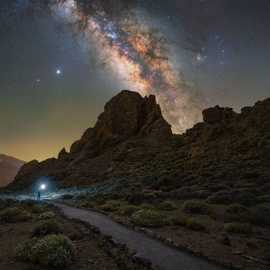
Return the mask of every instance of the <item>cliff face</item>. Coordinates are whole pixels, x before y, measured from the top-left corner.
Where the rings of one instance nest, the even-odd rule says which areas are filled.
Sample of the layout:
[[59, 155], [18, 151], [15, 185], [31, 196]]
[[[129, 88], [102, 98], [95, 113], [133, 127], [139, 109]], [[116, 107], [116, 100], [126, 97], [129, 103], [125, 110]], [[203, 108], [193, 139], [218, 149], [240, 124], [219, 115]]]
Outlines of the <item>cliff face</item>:
[[15, 158], [0, 154], [0, 187], [8, 185], [8, 184], [14, 180], [14, 178], [21, 167], [24, 163], [24, 162]]
[[82, 186], [110, 180], [118, 184], [118, 189], [124, 189], [126, 194], [132, 190], [152, 189], [167, 193], [177, 197], [192, 193], [194, 197], [201, 196], [206, 198], [212, 194], [212, 190], [218, 191], [218, 185], [223, 192], [230, 190], [233, 194], [250, 194], [258, 196], [270, 189], [270, 99], [257, 103], [252, 107], [245, 107], [239, 115], [229, 108], [221, 108], [217, 106], [203, 111], [204, 122], [199, 123], [182, 135], [172, 135], [169, 124], [163, 119], [160, 108], [157, 104], [154, 97], [142, 98], [139, 94], [128, 91], [123, 91], [106, 104], [104, 112], [100, 115], [95, 126], [89, 129], [83, 134], [82, 138], [73, 144], [69, 153], [64, 148], [59, 154], [58, 159], [50, 159], [40, 163], [33, 161], [23, 166], [10, 188], [26, 188], [40, 176], [53, 176], [60, 186]]
[[16, 177], [15, 183], [10, 187], [24, 188], [29, 186], [38, 178], [42, 176], [53, 176], [59, 183], [59, 185], [73, 185], [90, 184], [99, 180], [107, 178], [107, 172], [114, 170], [115, 160], [120, 159], [124, 160], [126, 155], [131, 153], [138, 145], [139, 152], [135, 155], [140, 156], [144, 154], [144, 146], [153, 149], [167, 142], [172, 136], [170, 125], [163, 118], [160, 107], [156, 102], [155, 96], [151, 96], [143, 98], [137, 93], [125, 90], [110, 100], [105, 106], [104, 111], [99, 117], [95, 126], [86, 130], [81, 139], [77, 141], [72, 145], [69, 153], [64, 149], [61, 150], [57, 159], [54, 158], [46, 160], [40, 163], [36, 160], [24, 165]]

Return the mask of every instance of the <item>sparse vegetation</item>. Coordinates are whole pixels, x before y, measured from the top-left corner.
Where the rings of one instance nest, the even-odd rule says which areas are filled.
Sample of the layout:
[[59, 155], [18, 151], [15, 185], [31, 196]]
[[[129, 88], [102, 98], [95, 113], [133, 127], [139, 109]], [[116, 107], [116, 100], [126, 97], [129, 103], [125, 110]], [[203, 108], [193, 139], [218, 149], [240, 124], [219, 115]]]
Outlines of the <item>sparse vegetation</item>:
[[31, 239], [22, 244], [19, 245], [16, 250], [17, 258], [23, 261], [41, 265], [44, 266], [48, 266], [56, 268], [64, 268], [68, 265], [74, 260], [75, 256], [75, 250], [73, 245], [70, 239], [62, 235], [49, 235], [41, 239]]
[[186, 227], [192, 230], [197, 231], [206, 231], [206, 227], [204, 223], [198, 219], [196, 218], [187, 218], [186, 221]]
[[162, 214], [158, 211], [154, 210], [147, 209], [149, 210], [143, 209], [136, 212], [132, 215], [132, 221], [135, 225], [149, 227], [160, 227], [166, 225], [168, 222], [167, 217]]
[[168, 211], [177, 209], [177, 206], [174, 202], [170, 201], [165, 201], [163, 202], [158, 205], [158, 209]]
[[178, 215], [178, 216], [173, 218], [171, 221], [173, 225], [175, 225], [182, 226], [195, 231], [206, 231], [206, 227], [205, 223], [200, 220], [200, 219], [193, 217], [189, 217], [182, 215]]
[[50, 211], [46, 211], [48, 212], [41, 213], [38, 217], [39, 220], [45, 220], [54, 218], [56, 216], [54, 212]]
[[48, 220], [42, 221], [38, 223], [38, 224], [34, 229], [32, 234], [34, 235], [32, 236], [44, 236], [50, 234], [58, 234], [62, 232], [62, 230], [60, 224], [54, 219], [50, 219]]
[[183, 205], [183, 212], [191, 214], [209, 214], [210, 212], [210, 208], [208, 204], [204, 202], [195, 200], [187, 200]]
[[121, 205], [121, 202], [116, 200], [112, 200], [108, 201], [104, 204], [98, 207], [102, 210], [108, 212], [113, 212], [118, 210]]
[[121, 206], [117, 212], [117, 214], [125, 216], [129, 216], [132, 215], [132, 214], [140, 209], [138, 206], [130, 205], [124, 205], [122, 206]]
[[0, 221], [8, 223], [19, 222], [26, 221], [32, 218], [31, 214], [25, 210], [17, 207], [10, 207], [5, 209], [0, 212]]
[[225, 231], [230, 233], [243, 234], [250, 234], [252, 231], [252, 226], [248, 223], [240, 223], [234, 222], [232, 223], [226, 223], [224, 226]]
[[233, 221], [244, 222], [248, 222], [250, 219], [250, 214], [251, 214], [249, 210], [245, 207], [239, 204], [233, 204], [229, 206], [228, 206], [225, 212], [225, 220], [229, 222]]

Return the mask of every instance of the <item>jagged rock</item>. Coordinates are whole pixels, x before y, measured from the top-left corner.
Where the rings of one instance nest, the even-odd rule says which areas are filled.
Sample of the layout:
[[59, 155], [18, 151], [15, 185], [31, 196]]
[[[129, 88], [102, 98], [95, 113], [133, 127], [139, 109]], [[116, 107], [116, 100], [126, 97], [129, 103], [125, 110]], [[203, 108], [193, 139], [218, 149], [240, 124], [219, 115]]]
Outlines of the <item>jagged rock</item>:
[[[40, 176], [52, 176], [57, 182], [57, 186], [85, 186], [109, 180], [114, 183], [113, 188], [118, 190], [120, 194], [141, 194], [142, 189], [152, 188], [158, 191], [163, 190], [172, 198], [203, 198], [225, 204], [230, 202], [241, 203], [249, 206], [258, 202], [257, 198], [264, 194], [262, 189], [255, 189], [256, 185], [263, 186], [270, 180], [270, 171], [269, 167], [270, 153], [270, 99], [257, 103], [252, 107], [243, 109], [242, 113], [236, 114], [231, 108], [222, 108], [218, 106], [203, 111], [204, 122], [199, 123], [182, 135], [173, 136], [169, 125], [164, 119], [154, 96], [142, 98], [137, 92], [123, 91], [107, 103], [95, 126], [86, 130], [81, 139], [72, 145], [69, 154], [63, 149], [59, 154], [58, 159], [50, 159], [40, 163], [36, 161], [25, 165], [18, 174], [10, 188], [27, 187]], [[214, 187], [220, 187], [215, 193]]]
[[221, 123], [225, 121], [230, 120], [236, 116], [237, 115], [233, 110], [232, 108], [222, 108], [218, 106], [212, 108], [210, 108], [203, 111], [203, 118], [204, 122], [211, 124], [216, 123]]
[[59, 160], [63, 160], [68, 157], [68, 154], [65, 148], [64, 148], [59, 152], [58, 157]]

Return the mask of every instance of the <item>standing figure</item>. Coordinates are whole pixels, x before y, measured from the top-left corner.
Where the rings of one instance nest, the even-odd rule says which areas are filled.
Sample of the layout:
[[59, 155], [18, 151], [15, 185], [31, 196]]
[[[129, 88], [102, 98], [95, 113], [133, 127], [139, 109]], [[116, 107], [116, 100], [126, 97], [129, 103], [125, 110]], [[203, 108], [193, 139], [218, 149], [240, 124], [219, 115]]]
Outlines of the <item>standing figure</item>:
[[41, 199], [41, 193], [42, 192], [38, 191], [37, 196], [37, 200], [40, 201]]

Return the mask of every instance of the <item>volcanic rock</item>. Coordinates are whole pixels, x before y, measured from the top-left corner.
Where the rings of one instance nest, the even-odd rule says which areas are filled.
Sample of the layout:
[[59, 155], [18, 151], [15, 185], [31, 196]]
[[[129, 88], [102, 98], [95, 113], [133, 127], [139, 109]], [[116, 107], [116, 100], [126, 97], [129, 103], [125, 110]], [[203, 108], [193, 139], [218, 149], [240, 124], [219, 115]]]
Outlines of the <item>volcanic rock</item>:
[[270, 99], [258, 102], [252, 107], [245, 107], [241, 113], [235, 113], [231, 108], [222, 108], [218, 106], [203, 111], [204, 122], [199, 123], [182, 135], [173, 135], [169, 125], [164, 119], [154, 96], [142, 98], [137, 92], [123, 91], [107, 103], [95, 126], [86, 130], [81, 139], [72, 145], [69, 153], [63, 149], [59, 154], [58, 159], [50, 159], [39, 163], [35, 161], [25, 165], [17, 175], [15, 181], [9, 188], [29, 187], [38, 177], [47, 176], [54, 178], [58, 185], [63, 187], [78, 186], [89, 186], [96, 183], [111, 183], [111, 190], [115, 190], [118, 195], [129, 196], [129, 194], [142, 194], [142, 190], [153, 190], [159, 194], [158, 198], [165, 197], [182, 199], [191, 198], [205, 198], [211, 203], [224, 203], [222, 199], [229, 201], [238, 202], [249, 206], [265, 199], [265, 190], [269, 190], [270, 169]]

